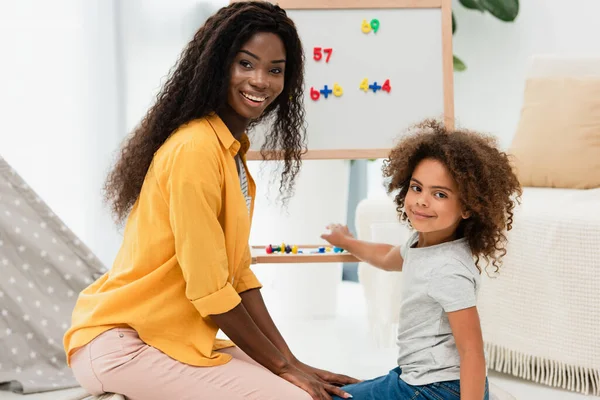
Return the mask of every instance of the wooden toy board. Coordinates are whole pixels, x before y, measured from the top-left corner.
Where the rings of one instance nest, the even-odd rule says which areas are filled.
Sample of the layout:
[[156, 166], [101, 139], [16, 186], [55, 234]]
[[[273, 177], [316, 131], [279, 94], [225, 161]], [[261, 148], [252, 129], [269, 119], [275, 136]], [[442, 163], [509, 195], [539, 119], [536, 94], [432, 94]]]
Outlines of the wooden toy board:
[[346, 252], [342, 253], [326, 252], [328, 253], [310, 253], [310, 251], [323, 246], [319, 245], [299, 245], [298, 248], [304, 252], [302, 254], [284, 253], [279, 253], [267, 254], [265, 250], [266, 246], [252, 246], [252, 264], [285, 263], [319, 263], [342, 262], [358, 262], [359, 260], [351, 254]]
[[[306, 56], [304, 101], [306, 110], [308, 149], [305, 159], [357, 159], [386, 157], [396, 138], [410, 126], [426, 118], [443, 118], [447, 126], [454, 127], [452, 44], [451, 0], [279, 0], [278, 4], [285, 9], [298, 28]], [[248, 159], [262, 159], [258, 151], [264, 140], [264, 127], [258, 126], [251, 133], [252, 145]]]

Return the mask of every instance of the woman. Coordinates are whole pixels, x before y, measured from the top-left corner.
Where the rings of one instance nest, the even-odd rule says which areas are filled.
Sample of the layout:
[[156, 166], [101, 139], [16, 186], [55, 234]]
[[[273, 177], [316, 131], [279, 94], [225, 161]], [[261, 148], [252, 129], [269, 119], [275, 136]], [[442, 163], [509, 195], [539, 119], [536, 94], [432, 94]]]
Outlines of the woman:
[[[268, 115], [274, 119], [262, 150], [283, 149], [284, 167], [279, 190], [290, 195], [304, 146], [303, 116], [303, 51], [294, 24], [279, 7], [264, 2], [241, 2], [222, 9], [206, 21], [189, 44], [157, 100], [125, 146], [106, 184], [107, 196], [119, 221], [127, 219], [123, 242], [112, 269], [80, 294], [73, 315], [73, 322], [64, 339], [67, 358], [79, 383], [92, 394], [115, 391], [131, 399], [330, 399], [330, 394], [349, 396], [336, 387], [356, 380], [307, 366], [295, 358], [269, 316], [259, 290], [261, 286], [249, 267], [251, 258], [248, 243], [255, 190], [254, 182], [248, 173], [244, 156], [249, 146], [245, 130]], [[219, 328], [237, 345], [214, 338]]]

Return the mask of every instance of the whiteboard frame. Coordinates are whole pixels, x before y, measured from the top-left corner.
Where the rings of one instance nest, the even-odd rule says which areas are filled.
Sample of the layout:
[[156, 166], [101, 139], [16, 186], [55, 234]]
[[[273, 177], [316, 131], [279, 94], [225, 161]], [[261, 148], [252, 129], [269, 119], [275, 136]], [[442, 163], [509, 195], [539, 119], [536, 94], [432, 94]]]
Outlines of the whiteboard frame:
[[[401, 8], [412, 9], [435, 8], [441, 9], [442, 55], [444, 121], [445, 126], [450, 130], [454, 129], [454, 92], [453, 69], [452, 20], [451, 0], [367, 0], [346, 0], [280, 0], [275, 2], [282, 8], [287, 10], [326, 9], [396, 9]], [[302, 159], [308, 160], [339, 159], [366, 159], [387, 158], [391, 149], [324, 149], [308, 150], [302, 155]], [[246, 156], [248, 160], [264, 160], [259, 150], [249, 150]], [[267, 155], [267, 159], [272, 160], [282, 159], [277, 150]], [[246, 0], [232, 0], [232, 3]]]

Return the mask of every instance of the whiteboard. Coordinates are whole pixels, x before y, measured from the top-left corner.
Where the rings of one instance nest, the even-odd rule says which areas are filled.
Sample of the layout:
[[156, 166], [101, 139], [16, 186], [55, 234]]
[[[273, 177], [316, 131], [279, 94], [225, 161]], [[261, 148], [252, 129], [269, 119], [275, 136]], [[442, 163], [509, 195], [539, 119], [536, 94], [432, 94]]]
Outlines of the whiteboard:
[[[447, 123], [453, 121], [451, 26], [449, 33], [443, 19], [450, 19], [450, 12], [444, 12], [442, 5], [447, 1], [438, 1], [440, 7], [407, 6], [406, 1], [396, 0], [394, 8], [344, 8], [344, 0], [339, 0], [334, 7], [306, 9], [299, 8], [287, 9], [288, 14], [297, 26], [306, 56], [304, 97], [309, 156], [304, 158], [371, 158], [384, 157], [402, 132], [412, 125], [426, 118], [444, 119]], [[266, 123], [251, 131], [251, 150], [259, 150], [264, 140]], [[379, 22], [378, 31], [363, 32], [363, 20], [368, 26], [375, 19]], [[339, 97], [329, 92], [336, 83], [344, 92]], [[387, 80], [391, 89], [388, 93], [381, 88]], [[367, 91], [359, 88], [366, 78]], [[372, 7], [378, 0], [373, 0], [367, 4]], [[248, 158], [258, 158], [255, 153]], [[327, 54], [323, 49], [332, 49]]]

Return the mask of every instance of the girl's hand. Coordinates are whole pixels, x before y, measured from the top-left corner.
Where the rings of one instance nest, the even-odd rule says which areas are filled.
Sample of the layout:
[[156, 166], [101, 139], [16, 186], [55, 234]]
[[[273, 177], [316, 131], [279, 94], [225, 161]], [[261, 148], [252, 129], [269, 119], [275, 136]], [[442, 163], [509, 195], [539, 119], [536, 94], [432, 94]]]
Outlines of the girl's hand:
[[344, 398], [351, 398], [351, 395], [343, 391], [339, 388], [330, 384], [325, 383], [306, 373], [295, 367], [292, 366], [288, 369], [278, 375], [284, 379], [307, 392], [311, 396], [313, 400], [331, 400], [331, 395], [335, 395]]
[[325, 240], [334, 246], [344, 248], [344, 245], [347, 239], [351, 239], [355, 237], [353, 236], [346, 225], [336, 224], [331, 224], [326, 227], [330, 232], [321, 235], [321, 238]]

